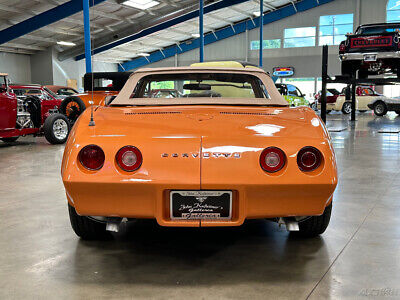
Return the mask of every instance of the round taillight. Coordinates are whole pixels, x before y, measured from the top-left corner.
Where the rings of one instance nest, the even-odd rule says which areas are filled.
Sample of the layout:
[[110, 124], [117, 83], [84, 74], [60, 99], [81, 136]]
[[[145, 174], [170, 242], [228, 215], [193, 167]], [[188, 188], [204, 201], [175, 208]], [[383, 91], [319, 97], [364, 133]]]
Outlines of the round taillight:
[[79, 155], [79, 160], [82, 165], [83, 166], [87, 169], [92, 170], [97, 170], [101, 169], [104, 164], [105, 159], [105, 155], [104, 152], [99, 146], [95, 145], [88, 145], [86, 146], [80, 150]]
[[342, 42], [339, 47], [339, 51], [344, 52], [346, 48], [346, 46], [344, 42]]
[[299, 152], [297, 156], [297, 162], [299, 167], [301, 171], [307, 172], [312, 171], [316, 169], [320, 166], [322, 158], [322, 156], [321, 152], [317, 149], [313, 147], [309, 146], [302, 148]]
[[271, 173], [276, 172], [282, 169], [285, 164], [286, 160], [286, 156], [282, 150], [276, 147], [270, 147], [263, 150], [260, 156], [260, 164], [263, 170]]
[[142, 163], [142, 155], [139, 149], [133, 146], [125, 146], [118, 151], [116, 155], [116, 159], [117, 163], [122, 170], [129, 172], [135, 171], [135, 170], [139, 169]]

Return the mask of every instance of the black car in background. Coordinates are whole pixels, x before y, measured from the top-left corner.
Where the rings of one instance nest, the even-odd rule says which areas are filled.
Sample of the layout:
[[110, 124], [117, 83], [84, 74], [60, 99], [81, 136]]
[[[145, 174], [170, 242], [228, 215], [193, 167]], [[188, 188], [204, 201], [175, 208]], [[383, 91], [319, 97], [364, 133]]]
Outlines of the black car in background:
[[400, 77], [400, 31], [400, 23], [378, 23], [376, 24], [368, 24], [359, 26], [354, 34], [348, 34], [347, 39], [340, 44], [339, 49], [339, 56], [341, 61], [342, 75], [354, 76], [357, 70], [360, 79], [364, 79], [371, 75], [375, 75], [392, 73]]

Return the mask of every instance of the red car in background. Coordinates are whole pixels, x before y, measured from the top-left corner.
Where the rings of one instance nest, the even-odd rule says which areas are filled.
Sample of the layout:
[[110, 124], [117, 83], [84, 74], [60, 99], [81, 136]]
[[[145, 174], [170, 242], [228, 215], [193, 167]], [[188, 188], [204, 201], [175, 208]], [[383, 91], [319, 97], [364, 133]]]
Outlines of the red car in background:
[[50, 90], [44, 86], [31, 84], [27, 85], [19, 84], [10, 84], [10, 88], [17, 97], [21, 99], [33, 96], [39, 98], [41, 102], [41, 123], [43, 124], [52, 111], [53, 112], [58, 111], [58, 107], [59, 107], [63, 99]]
[[57, 98], [41, 86], [33, 85], [8, 85], [8, 75], [4, 73], [0, 73], [0, 140], [7, 143], [14, 142], [21, 136], [30, 135], [38, 136], [43, 134], [49, 142], [53, 144], [60, 144], [65, 142], [68, 136], [70, 128], [70, 123], [66, 117], [58, 113], [58, 107], [62, 100]]
[[[327, 113], [329, 113], [332, 111], [333, 107], [335, 104], [338, 97], [339, 97], [340, 93], [338, 90], [329, 88], [327, 90], [327, 95], [326, 99], [327, 103]], [[321, 108], [321, 92], [323, 91], [319, 91], [316, 95], [315, 93], [315, 100], [316, 100], [318, 104], [317, 105], [319, 111]]]
[[78, 94], [78, 91], [70, 87], [66, 86], [48, 85], [47, 84], [44, 88], [49, 90], [55, 94], [56, 94], [58, 98], [65, 99], [66, 97]]

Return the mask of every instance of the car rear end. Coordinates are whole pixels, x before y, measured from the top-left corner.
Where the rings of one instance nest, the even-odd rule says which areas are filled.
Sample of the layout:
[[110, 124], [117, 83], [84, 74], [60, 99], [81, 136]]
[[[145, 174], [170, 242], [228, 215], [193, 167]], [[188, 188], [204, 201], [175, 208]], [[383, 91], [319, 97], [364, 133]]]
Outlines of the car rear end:
[[[85, 112], [74, 127], [65, 151], [62, 169], [62, 175], [69, 203], [74, 206], [78, 214], [85, 216], [99, 216], [127, 218], [154, 218], [162, 226], [239, 226], [247, 219], [321, 215], [332, 200], [332, 195], [337, 183], [336, 165], [331, 143], [322, 123], [309, 108], [273, 108], [261, 109], [234, 107], [197, 107], [190, 109], [177, 106], [164, 108], [121, 108], [102, 107], [97, 109], [95, 116], [96, 127], [87, 126], [90, 116], [89, 112]], [[82, 156], [87, 149], [92, 157]], [[93, 158], [101, 160], [97, 164], [92, 162]], [[235, 135], [226, 134], [234, 129]], [[93, 149], [94, 145], [101, 149]]]
[[351, 62], [356, 69], [366, 70], [371, 73], [381, 73], [390, 68], [393, 71], [397, 70], [398, 59], [400, 58], [400, 48], [399, 33], [400, 23], [389, 24], [383, 23], [385, 24], [378, 24], [364, 25], [359, 27], [355, 34], [348, 34], [347, 39], [340, 44], [339, 49], [339, 56], [342, 62], [342, 63]]

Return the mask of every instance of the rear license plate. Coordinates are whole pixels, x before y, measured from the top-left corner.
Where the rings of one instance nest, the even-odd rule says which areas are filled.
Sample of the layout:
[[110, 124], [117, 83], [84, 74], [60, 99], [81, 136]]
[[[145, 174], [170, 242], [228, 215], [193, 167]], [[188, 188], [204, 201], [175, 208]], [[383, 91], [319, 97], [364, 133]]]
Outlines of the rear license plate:
[[373, 62], [377, 60], [377, 54], [365, 54], [364, 57], [364, 61], [369, 62]]
[[171, 219], [179, 219], [194, 220], [205, 219], [230, 220], [232, 211], [232, 191], [170, 191], [170, 213]]

